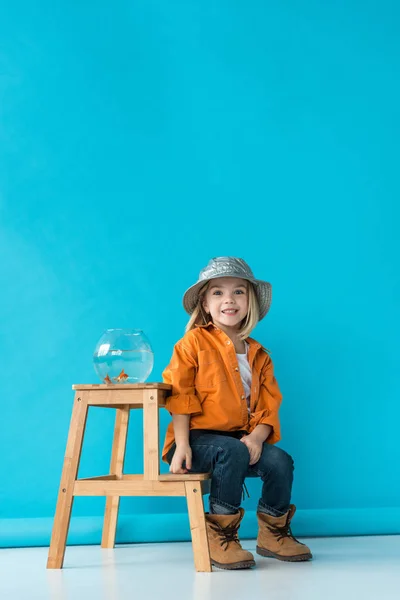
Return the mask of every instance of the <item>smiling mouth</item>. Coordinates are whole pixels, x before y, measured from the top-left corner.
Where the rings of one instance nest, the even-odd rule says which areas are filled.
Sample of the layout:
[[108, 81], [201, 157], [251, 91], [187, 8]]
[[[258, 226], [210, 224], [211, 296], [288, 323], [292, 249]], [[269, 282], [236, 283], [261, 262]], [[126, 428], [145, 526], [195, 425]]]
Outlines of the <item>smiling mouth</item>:
[[222, 311], [222, 313], [227, 315], [230, 316], [235, 316], [237, 314], [238, 310], [234, 309], [229, 309], [225, 311]]

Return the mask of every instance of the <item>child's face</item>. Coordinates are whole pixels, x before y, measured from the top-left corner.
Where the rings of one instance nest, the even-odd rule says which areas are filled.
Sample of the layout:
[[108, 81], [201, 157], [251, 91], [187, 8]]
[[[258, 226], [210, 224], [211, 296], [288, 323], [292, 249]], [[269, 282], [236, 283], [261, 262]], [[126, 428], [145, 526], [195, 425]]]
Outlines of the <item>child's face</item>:
[[222, 329], [229, 327], [234, 329], [238, 329], [241, 322], [247, 315], [248, 307], [248, 285], [247, 281], [239, 278], [223, 277], [211, 280], [205, 295], [203, 302], [204, 309], [209, 314], [211, 314], [214, 324]]

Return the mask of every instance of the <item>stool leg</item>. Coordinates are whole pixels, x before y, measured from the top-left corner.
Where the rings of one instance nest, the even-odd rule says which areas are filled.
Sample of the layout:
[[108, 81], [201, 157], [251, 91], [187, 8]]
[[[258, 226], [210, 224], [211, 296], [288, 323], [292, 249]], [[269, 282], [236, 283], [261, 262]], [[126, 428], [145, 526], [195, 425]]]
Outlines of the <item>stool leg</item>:
[[207, 532], [205, 520], [201, 481], [186, 481], [185, 487], [190, 525], [195, 567], [196, 571], [201, 572], [212, 572]]
[[150, 390], [143, 390], [143, 405], [144, 459], [144, 471], [143, 476], [144, 480], [157, 481], [159, 476], [159, 421], [158, 390]]
[[[130, 410], [129, 406], [117, 410], [116, 415], [112, 453], [110, 468], [110, 474], [115, 475], [117, 479], [121, 479], [123, 472], [126, 444]], [[101, 546], [103, 548], [113, 548], [115, 544], [115, 539], [120, 498], [119, 496], [107, 496]]]
[[80, 391], [75, 396], [66, 449], [53, 526], [48, 558], [47, 568], [52, 569], [57, 569], [62, 568], [64, 559], [65, 549], [71, 514], [73, 502], [73, 497], [74, 485], [77, 475], [81, 453], [84, 433], [85, 430], [88, 407], [84, 392]]

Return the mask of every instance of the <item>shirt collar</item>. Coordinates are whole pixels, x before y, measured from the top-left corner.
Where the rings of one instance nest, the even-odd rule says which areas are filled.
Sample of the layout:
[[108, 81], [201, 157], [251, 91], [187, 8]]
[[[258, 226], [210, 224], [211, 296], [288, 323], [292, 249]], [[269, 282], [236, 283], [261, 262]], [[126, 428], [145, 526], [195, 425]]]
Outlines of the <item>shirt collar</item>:
[[[252, 338], [248, 337], [245, 341], [249, 344], [249, 348], [253, 347], [256, 348], [261, 348], [267, 352], [271, 353], [258, 342]], [[223, 331], [219, 329], [218, 329], [211, 320], [208, 323], [204, 324], [196, 324], [195, 327], [202, 328], [208, 328], [210, 327], [216, 331], [217, 333]]]
[[211, 324], [214, 328], [215, 326], [211, 320], [208, 323], [204, 324], [195, 324], [195, 327], [204, 328], [209, 327]]

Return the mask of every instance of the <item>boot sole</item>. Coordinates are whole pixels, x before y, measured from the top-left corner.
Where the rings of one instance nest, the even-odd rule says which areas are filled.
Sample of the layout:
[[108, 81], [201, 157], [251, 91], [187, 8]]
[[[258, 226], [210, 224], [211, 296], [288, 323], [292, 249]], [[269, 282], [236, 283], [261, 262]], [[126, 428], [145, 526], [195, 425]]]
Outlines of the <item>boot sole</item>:
[[255, 564], [256, 564], [254, 560], [250, 560], [248, 561], [243, 561], [235, 563], [231, 563], [225, 564], [214, 561], [211, 561], [212, 566], [214, 566], [220, 569], [227, 570], [232, 570], [247, 569], [255, 566]]
[[312, 559], [312, 554], [310, 553], [292, 556], [283, 556], [272, 552], [258, 546], [257, 545], [256, 550], [258, 555], [265, 557], [275, 558], [281, 561], [290, 562], [300, 562], [307, 561]]

